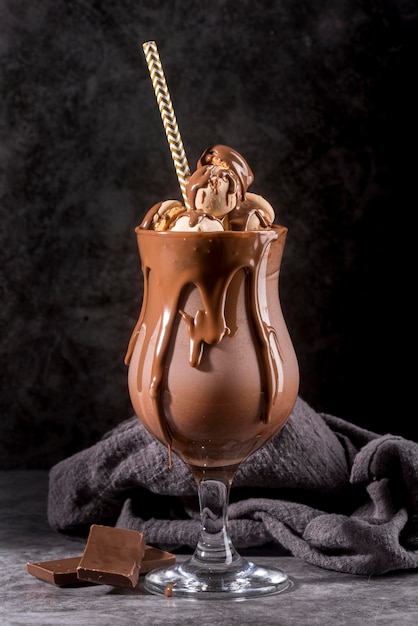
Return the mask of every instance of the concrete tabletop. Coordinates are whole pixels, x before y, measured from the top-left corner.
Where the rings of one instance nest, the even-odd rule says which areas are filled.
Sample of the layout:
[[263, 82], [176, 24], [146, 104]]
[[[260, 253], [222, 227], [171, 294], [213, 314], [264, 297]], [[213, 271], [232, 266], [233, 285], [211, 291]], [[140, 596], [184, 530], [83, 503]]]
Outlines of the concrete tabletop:
[[[120, 626], [174, 624], [202, 626], [206, 625], [255, 624], [287, 626], [335, 625], [350, 626], [373, 624], [396, 626], [418, 625], [418, 571], [391, 573], [383, 576], [369, 577], [337, 573], [315, 567], [293, 557], [268, 556], [250, 557], [260, 563], [279, 567], [289, 575], [292, 585], [288, 590], [279, 594], [249, 600], [199, 601], [150, 595], [143, 591], [141, 581], [134, 590], [100, 585], [80, 587], [56, 587], [27, 574], [26, 563], [51, 560], [82, 555], [85, 543], [59, 535], [48, 526], [46, 515], [48, 476], [47, 471], [2, 471], [0, 476], [0, 623], [4, 626], [36, 625], [43, 626], [63, 626], [77, 624], [88, 626], [116, 624]], [[179, 555], [178, 560], [185, 559], [185, 555]]]

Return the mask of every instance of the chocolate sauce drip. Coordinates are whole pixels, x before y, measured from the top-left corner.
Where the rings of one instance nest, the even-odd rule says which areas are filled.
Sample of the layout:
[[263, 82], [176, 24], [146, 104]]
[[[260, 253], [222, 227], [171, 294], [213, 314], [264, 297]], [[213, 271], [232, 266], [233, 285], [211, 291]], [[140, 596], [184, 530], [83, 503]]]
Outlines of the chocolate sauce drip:
[[141, 224], [142, 228], [147, 230], [152, 229], [154, 220], [154, 217], [157, 213], [163, 203], [162, 202], [158, 202], [147, 212]]
[[186, 190], [188, 199], [191, 207], [195, 208], [196, 204], [196, 196], [199, 189], [204, 188], [211, 185], [211, 180], [214, 185], [220, 177], [221, 178], [228, 182], [228, 194], [237, 194], [240, 199], [243, 196], [242, 185], [235, 172], [231, 169], [220, 169], [216, 166], [209, 165], [200, 168], [195, 171], [187, 181]]
[[[276, 331], [270, 324], [260, 287], [265, 279], [266, 266], [271, 245], [278, 240], [281, 247], [278, 263], [281, 257], [287, 229], [276, 225], [269, 230], [253, 232], [225, 232], [209, 233], [156, 232], [147, 230], [147, 219], [136, 229], [144, 277], [144, 298], [140, 316], [131, 338], [125, 361], [128, 365], [141, 332], [141, 344], [137, 375], [137, 390], [141, 393], [146, 393], [142, 386], [145, 359], [150, 359], [149, 350], [152, 341], [154, 346], [151, 364], [151, 374], [148, 392], [151, 398], [160, 430], [167, 445], [171, 450], [172, 437], [164, 408], [164, 374], [169, 364], [170, 347], [173, 345], [176, 323], [186, 323], [189, 340], [189, 363], [191, 367], [199, 368], [205, 345], [215, 345], [236, 332], [236, 313], [238, 293], [234, 286], [234, 277], [240, 272], [245, 271], [245, 286], [248, 320], [254, 332], [254, 348], [258, 354], [262, 379], [262, 394], [263, 400], [259, 418], [263, 423], [268, 423], [279, 388], [283, 386], [281, 352]], [[189, 287], [198, 289], [202, 305], [193, 315], [182, 310], [182, 298]], [[150, 297], [150, 280], [153, 276], [153, 302]], [[274, 356], [272, 346], [273, 342], [276, 348]], [[226, 301], [230, 312], [226, 313]]]
[[260, 224], [261, 229], [265, 229], [270, 228], [270, 224], [261, 208], [253, 202], [248, 201], [244, 201], [236, 208], [231, 211], [227, 214], [228, 224], [229, 229], [235, 231], [246, 231], [248, 223], [251, 217], [255, 214]]
[[239, 180], [242, 192], [241, 199], [244, 199], [245, 193], [255, 178], [252, 171], [245, 159], [235, 150], [225, 145], [220, 145], [218, 144], [205, 150], [198, 161], [197, 166], [199, 168], [208, 165], [218, 165], [222, 166], [224, 164], [233, 171]]

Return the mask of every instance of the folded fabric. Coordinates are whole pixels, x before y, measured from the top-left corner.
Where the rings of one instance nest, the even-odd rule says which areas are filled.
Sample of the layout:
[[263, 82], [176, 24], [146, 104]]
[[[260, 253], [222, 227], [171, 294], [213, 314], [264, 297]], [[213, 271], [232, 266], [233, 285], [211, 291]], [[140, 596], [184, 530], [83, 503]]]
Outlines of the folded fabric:
[[[241, 465], [234, 480], [228, 513], [231, 538], [239, 550], [271, 545], [321, 567], [342, 572], [370, 575], [418, 567], [418, 443], [390, 435], [379, 436], [334, 416], [317, 413], [299, 397], [295, 407], [283, 430]], [[196, 545], [199, 521], [196, 484], [187, 466], [175, 456], [169, 470], [167, 449], [153, 438], [134, 416], [109, 433], [95, 445], [60, 462], [51, 469], [49, 478], [48, 517], [51, 527], [60, 532], [83, 535], [93, 523], [105, 523], [136, 530], [145, 534], [147, 543], [171, 550], [185, 546], [192, 548]]]

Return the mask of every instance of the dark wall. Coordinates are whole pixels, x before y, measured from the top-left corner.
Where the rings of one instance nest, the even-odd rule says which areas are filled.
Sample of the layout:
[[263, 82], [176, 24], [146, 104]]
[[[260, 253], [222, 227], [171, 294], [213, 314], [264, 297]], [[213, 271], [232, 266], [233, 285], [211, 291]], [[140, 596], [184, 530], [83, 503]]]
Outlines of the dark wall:
[[406, 188], [417, 167], [408, 156], [408, 148], [417, 150], [411, 134], [416, 113], [417, 2], [405, 0], [307, 0], [182, 2], [171, 0], [0, 0], [1, 107], [0, 350], [1, 384], [0, 467], [45, 467], [94, 442], [102, 433], [131, 415], [123, 356], [142, 301], [140, 267], [133, 229], [149, 207], [159, 200], [181, 196], [140, 43], [153, 38], [157, 41], [189, 162], [193, 167], [202, 150], [214, 143], [231, 144], [247, 158], [256, 176], [251, 190], [266, 196], [275, 207], [278, 221], [290, 228], [281, 279], [281, 300], [300, 363], [302, 397], [315, 407], [376, 431], [417, 438], [401, 349], [407, 336], [402, 310], [405, 303], [398, 281], [409, 263], [402, 233], [417, 201]]

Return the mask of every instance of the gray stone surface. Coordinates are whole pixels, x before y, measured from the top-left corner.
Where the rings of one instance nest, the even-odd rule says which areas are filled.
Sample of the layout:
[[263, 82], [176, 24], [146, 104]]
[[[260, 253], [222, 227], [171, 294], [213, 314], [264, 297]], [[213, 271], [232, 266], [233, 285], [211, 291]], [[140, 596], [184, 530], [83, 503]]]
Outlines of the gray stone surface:
[[[279, 221], [290, 228], [281, 279], [282, 304], [301, 367], [301, 395], [319, 411], [324, 410], [377, 431], [413, 436], [417, 432], [409, 417], [403, 367], [391, 367], [390, 350], [403, 344], [405, 297], [393, 278], [405, 274], [409, 259], [405, 237], [416, 196], [413, 131], [417, 108], [416, 89], [417, 4], [415, 0], [304, 1], [280, 0], [199, 3], [192, 0], [65, 0], [0, 0], [0, 208], [1, 218], [0, 239], [0, 468], [43, 468], [88, 445], [109, 428], [131, 414], [123, 357], [141, 302], [140, 268], [133, 229], [151, 204], [180, 194], [140, 43], [153, 38], [158, 43], [189, 161], [193, 167], [204, 148], [218, 142], [232, 145], [246, 156], [257, 177], [252, 191], [265, 195], [276, 209]], [[389, 234], [390, 223], [396, 222], [396, 236]], [[395, 313], [402, 315], [402, 327], [397, 327]]]
[[2, 471], [0, 476], [0, 623], [4, 626], [71, 626], [76, 623], [82, 626], [121, 626], [175, 624], [188, 625], [259, 624], [283, 626], [363, 626], [368, 623], [383, 626], [415, 626], [418, 622], [418, 572], [394, 573], [379, 577], [366, 577], [341, 574], [317, 568], [292, 557], [254, 557], [259, 563], [276, 566], [287, 572], [294, 583], [289, 591], [277, 595], [238, 602], [222, 601], [194, 601], [148, 595], [141, 588], [141, 583], [134, 591], [107, 586], [91, 586], [80, 588], [58, 588], [41, 581], [26, 573], [26, 563], [81, 555], [84, 544], [57, 535], [48, 527], [46, 517], [47, 473], [42, 471]]

